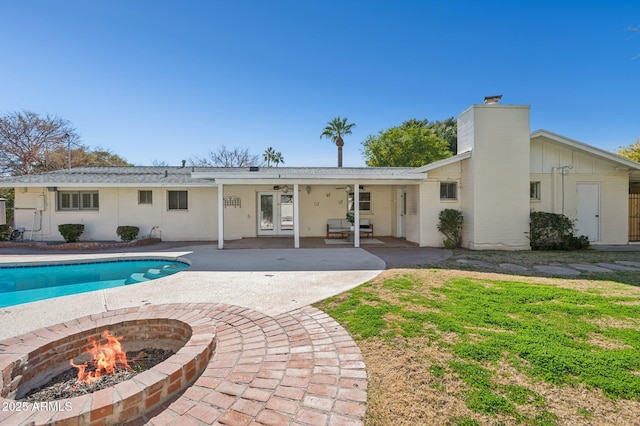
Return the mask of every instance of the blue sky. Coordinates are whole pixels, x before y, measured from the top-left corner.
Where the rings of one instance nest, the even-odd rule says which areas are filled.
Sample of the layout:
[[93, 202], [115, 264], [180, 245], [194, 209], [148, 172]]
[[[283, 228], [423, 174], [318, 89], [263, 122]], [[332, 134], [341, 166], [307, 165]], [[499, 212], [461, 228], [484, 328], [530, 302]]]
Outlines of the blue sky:
[[344, 166], [364, 166], [361, 143], [368, 136], [412, 118], [441, 120], [458, 114], [487, 95], [503, 94], [502, 104], [531, 104], [531, 131], [542, 128], [610, 151], [634, 142], [640, 134], [640, 35], [626, 28], [640, 26], [640, 1], [350, 1], [346, 0], [120, 1], [23, 0], [3, 2], [0, 18], [0, 115], [21, 109], [67, 118], [77, 129], [84, 144], [108, 149], [139, 166], [162, 161], [174, 166], [194, 156], [202, 156], [221, 145], [246, 148], [259, 155], [269, 146], [283, 153], [286, 166], [336, 166], [336, 147], [319, 136], [326, 123], [338, 114], [357, 124], [352, 135], [345, 138]]

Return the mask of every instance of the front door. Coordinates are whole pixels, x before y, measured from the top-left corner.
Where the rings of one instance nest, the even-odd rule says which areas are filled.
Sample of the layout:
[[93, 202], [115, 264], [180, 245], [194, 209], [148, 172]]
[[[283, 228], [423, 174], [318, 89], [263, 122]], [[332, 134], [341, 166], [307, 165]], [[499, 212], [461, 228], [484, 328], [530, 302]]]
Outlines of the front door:
[[595, 242], [599, 241], [599, 227], [600, 223], [599, 216], [600, 211], [599, 208], [600, 202], [599, 191], [600, 187], [598, 183], [577, 183], [577, 201], [576, 228], [578, 235], [584, 235], [588, 237], [590, 242]]
[[397, 190], [398, 200], [398, 217], [397, 228], [398, 226], [397, 235], [400, 238], [406, 238], [406, 216], [407, 208], [406, 193], [406, 189], [401, 188]]
[[258, 209], [257, 215], [258, 219], [258, 235], [293, 235], [293, 194], [275, 191], [268, 192], [259, 192], [257, 205]]

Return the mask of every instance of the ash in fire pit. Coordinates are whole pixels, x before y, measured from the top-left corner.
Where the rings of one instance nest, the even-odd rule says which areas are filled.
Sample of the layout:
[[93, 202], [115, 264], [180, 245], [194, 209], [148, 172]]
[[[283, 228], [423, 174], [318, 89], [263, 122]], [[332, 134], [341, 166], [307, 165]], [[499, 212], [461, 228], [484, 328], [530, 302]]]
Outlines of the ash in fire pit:
[[130, 379], [138, 374], [151, 368], [173, 355], [176, 351], [159, 349], [150, 348], [144, 349], [133, 357], [128, 364], [130, 368], [118, 368], [111, 374], [105, 374], [90, 382], [78, 382], [78, 373], [76, 369], [72, 368], [58, 375], [46, 384], [29, 392], [19, 401], [31, 402], [50, 401], [78, 396], [93, 392], [116, 385], [116, 384]]

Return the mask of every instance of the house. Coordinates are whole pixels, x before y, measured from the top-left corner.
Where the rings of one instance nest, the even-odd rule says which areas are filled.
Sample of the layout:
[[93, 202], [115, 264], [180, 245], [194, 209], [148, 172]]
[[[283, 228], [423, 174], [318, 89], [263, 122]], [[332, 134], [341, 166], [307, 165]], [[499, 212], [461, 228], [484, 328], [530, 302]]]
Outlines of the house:
[[[416, 168], [283, 168], [87, 167], [0, 179], [0, 186], [15, 187], [15, 226], [24, 228], [34, 240], [61, 241], [57, 226], [63, 223], [84, 223], [86, 228], [80, 240], [115, 240], [117, 225], [139, 225], [142, 235], [158, 236], [167, 241], [218, 240], [218, 247], [223, 249], [225, 240], [265, 236], [290, 236], [294, 247], [299, 247], [300, 237], [324, 237], [328, 218], [345, 218], [347, 210], [353, 211], [356, 224], [363, 218], [375, 224], [375, 235], [404, 238], [421, 246], [442, 246], [442, 237], [436, 229], [439, 211], [448, 208], [460, 209], [464, 216], [463, 246], [471, 249], [528, 250], [529, 215], [532, 210], [562, 213], [576, 220], [577, 229], [595, 244], [626, 244], [640, 239], [632, 194], [640, 194], [640, 164], [605, 151], [544, 130], [530, 132], [530, 106], [500, 104], [494, 99], [492, 103], [472, 106], [458, 116], [458, 153], [452, 157]], [[353, 245], [360, 246], [360, 234], [355, 232]]]

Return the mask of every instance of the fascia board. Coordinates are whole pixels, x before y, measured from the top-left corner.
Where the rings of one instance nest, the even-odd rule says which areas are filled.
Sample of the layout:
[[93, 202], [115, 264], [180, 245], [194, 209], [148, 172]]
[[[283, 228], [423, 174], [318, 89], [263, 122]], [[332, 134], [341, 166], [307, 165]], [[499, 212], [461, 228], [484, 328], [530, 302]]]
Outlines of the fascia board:
[[422, 173], [419, 178], [373, 179], [369, 178], [367, 179], [356, 177], [348, 179], [344, 178], [338, 179], [300, 179], [286, 178], [264, 179], [216, 179], [216, 183], [226, 185], [272, 185], [276, 184], [281, 185], [285, 184], [290, 185], [296, 184], [303, 185], [349, 185], [355, 183], [362, 185], [387, 185], [410, 184], [417, 184], [424, 181], [428, 176]]
[[415, 169], [411, 174], [416, 173], [423, 173], [458, 162], [470, 158], [472, 155], [472, 151], [467, 151], [457, 155], [425, 165]]

